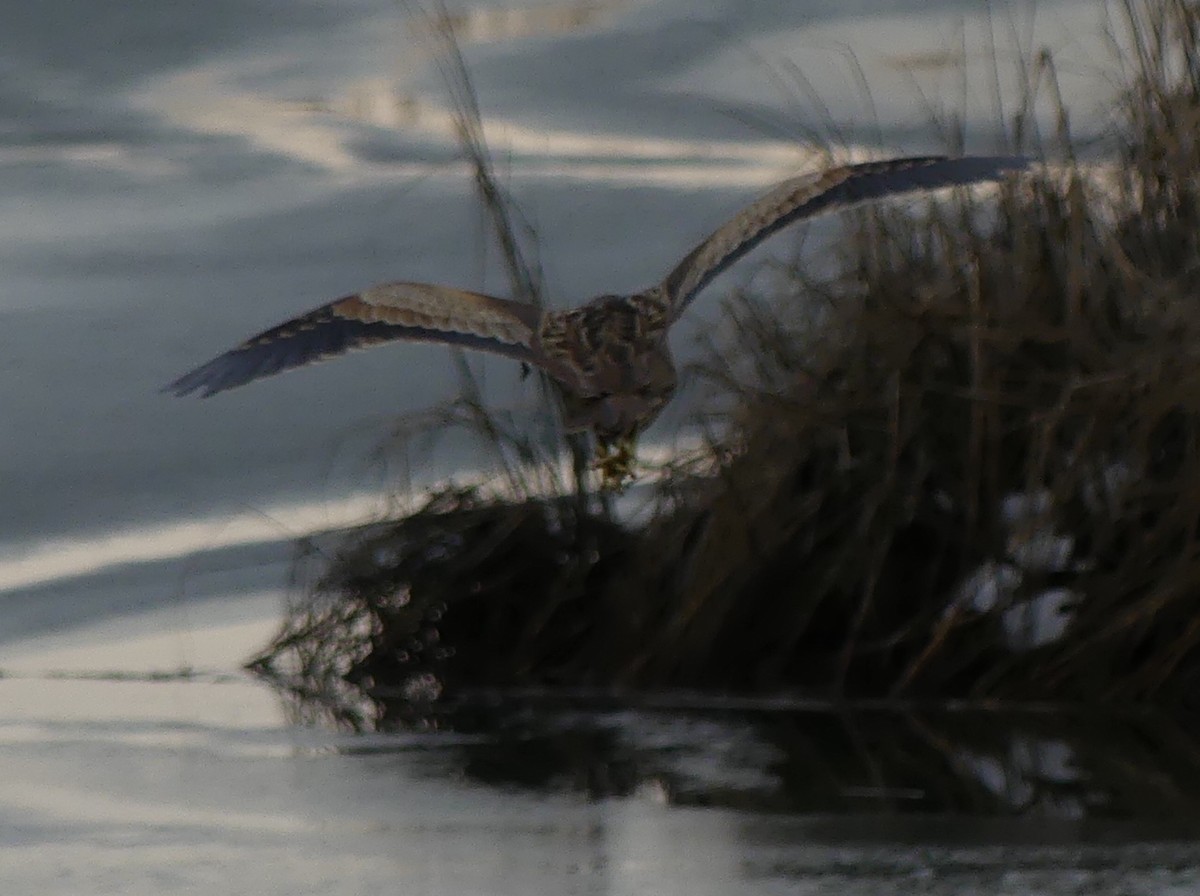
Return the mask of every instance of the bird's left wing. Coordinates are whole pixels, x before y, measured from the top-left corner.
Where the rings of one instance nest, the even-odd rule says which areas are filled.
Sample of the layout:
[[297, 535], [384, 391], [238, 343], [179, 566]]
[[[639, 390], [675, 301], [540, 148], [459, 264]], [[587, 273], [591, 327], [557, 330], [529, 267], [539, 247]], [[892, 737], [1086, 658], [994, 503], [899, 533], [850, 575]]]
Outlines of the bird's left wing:
[[432, 342], [486, 351], [535, 364], [542, 363], [531, 345], [542, 314], [532, 305], [437, 285], [401, 282], [382, 285], [336, 300], [265, 331], [172, 382], [163, 390], [180, 396], [199, 391], [204, 397], [286, 370], [328, 358], [354, 349], [394, 340]]
[[999, 179], [1005, 172], [1025, 169], [1029, 159], [1011, 156], [950, 158], [935, 156], [901, 158], [840, 166], [785, 181], [742, 210], [689, 253], [664, 280], [661, 286], [671, 306], [671, 320], [677, 319], [695, 295], [714, 278], [765, 239], [791, 223], [891, 195]]

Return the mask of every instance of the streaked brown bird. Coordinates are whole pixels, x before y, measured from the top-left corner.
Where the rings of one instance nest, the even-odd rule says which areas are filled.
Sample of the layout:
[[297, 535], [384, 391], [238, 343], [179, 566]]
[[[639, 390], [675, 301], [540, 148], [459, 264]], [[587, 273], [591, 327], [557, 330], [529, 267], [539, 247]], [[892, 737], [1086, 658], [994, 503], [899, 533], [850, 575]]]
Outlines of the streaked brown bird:
[[701, 288], [769, 236], [794, 222], [891, 195], [1001, 179], [1005, 172], [1027, 168], [1028, 159], [1008, 156], [976, 157], [911, 157], [840, 166], [785, 181], [748, 206], [690, 251], [660, 283], [633, 295], [602, 295], [575, 309], [543, 311], [529, 304], [437, 285], [399, 282], [376, 286], [324, 305], [263, 332], [172, 382], [165, 390], [180, 396], [199, 391], [204, 397], [260, 378], [359, 348], [393, 340], [432, 342], [487, 351], [540, 367], [560, 386], [564, 424], [569, 431], [591, 430], [595, 436], [597, 465], [607, 485], [620, 486], [630, 477], [637, 438], [672, 397], [677, 379], [667, 340], [669, 330]]

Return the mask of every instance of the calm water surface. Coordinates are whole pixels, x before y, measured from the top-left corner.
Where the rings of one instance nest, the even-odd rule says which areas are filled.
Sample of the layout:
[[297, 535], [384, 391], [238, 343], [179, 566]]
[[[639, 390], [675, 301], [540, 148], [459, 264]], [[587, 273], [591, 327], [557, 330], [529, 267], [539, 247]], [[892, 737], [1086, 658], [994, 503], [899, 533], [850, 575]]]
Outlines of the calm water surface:
[[[1177, 823], [1086, 820], [1045, 811], [1023, 820], [915, 813], [895, 805], [922, 798], [918, 788], [895, 788], [890, 794], [842, 793], [875, 808], [857, 813], [795, 813], [768, 805], [776, 771], [756, 765], [762, 746], [726, 722], [644, 713], [595, 717], [515, 750], [487, 737], [438, 733], [364, 737], [336, 736], [289, 727], [262, 688], [235, 679], [172, 681], [14, 679], [1, 682], [0, 760], [7, 776], [0, 793], [0, 871], [8, 892], [79, 893], [243, 892], [260, 894], [413, 892], [430, 894], [701, 893], [1193, 893], [1200, 884], [1200, 850]], [[589, 779], [560, 765], [562, 756], [583, 748], [584, 730], [607, 730], [611, 749], [592, 753]], [[805, 770], [813, 777], [827, 771], [815, 760]]]
[[689, 893], [1192, 893], [1200, 883], [1199, 727], [1141, 717], [1062, 719], [1032, 709], [1022, 717], [973, 712], [838, 710], [747, 704], [706, 705], [674, 695], [632, 706], [511, 701], [482, 701], [426, 730], [352, 734], [296, 723], [299, 707], [237, 672], [235, 661], [263, 642], [274, 623], [272, 595], [187, 606], [29, 640], [8, 650], [9, 672], [0, 682], [0, 876], [8, 892], [81, 893], [245, 892], [258, 894], [415, 892], [432, 894]]

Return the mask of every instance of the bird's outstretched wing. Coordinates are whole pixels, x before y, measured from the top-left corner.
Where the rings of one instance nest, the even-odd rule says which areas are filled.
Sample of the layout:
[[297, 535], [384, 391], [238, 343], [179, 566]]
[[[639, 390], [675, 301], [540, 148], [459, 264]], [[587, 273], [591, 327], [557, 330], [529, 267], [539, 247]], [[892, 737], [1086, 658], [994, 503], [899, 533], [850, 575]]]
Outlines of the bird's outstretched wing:
[[536, 364], [541, 362], [531, 344], [542, 313], [531, 305], [436, 285], [400, 282], [378, 286], [332, 302], [265, 331], [172, 382], [163, 390], [180, 396], [199, 391], [205, 397], [288, 369], [315, 362], [354, 349], [394, 340], [425, 341], [482, 350]]
[[695, 247], [664, 280], [661, 286], [670, 303], [672, 319], [677, 319], [694, 296], [710, 281], [770, 235], [795, 222], [890, 195], [998, 179], [1006, 172], [1024, 169], [1029, 163], [1027, 158], [1011, 156], [949, 158], [938, 156], [900, 158], [836, 167], [783, 182], [744, 209]]

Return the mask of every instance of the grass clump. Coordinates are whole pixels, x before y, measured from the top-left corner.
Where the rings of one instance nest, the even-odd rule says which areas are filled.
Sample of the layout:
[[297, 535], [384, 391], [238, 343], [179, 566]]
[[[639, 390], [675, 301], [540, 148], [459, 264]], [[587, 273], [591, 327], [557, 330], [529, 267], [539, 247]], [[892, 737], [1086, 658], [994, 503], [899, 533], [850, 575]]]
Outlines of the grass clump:
[[[438, 650], [453, 650], [454, 662], [427, 665], [443, 694], [511, 685], [797, 691], [827, 696], [1193, 703], [1200, 686], [1200, 364], [1200, 316], [1196, 312], [1200, 257], [1200, 7], [1173, 0], [1124, 6], [1133, 69], [1114, 111], [1113, 164], [1079, 167], [1066, 143], [1067, 164], [1005, 186], [977, 207], [966, 195], [913, 212], [876, 207], [848, 218], [835, 275], [816, 277], [796, 268], [772, 302], [744, 296], [729, 307], [730, 345], [706, 371], [725, 408], [707, 450], [677, 465], [660, 488], [662, 512], [635, 528], [622, 528], [590, 500], [533, 499], [485, 504], [443, 497], [417, 516], [353, 537], [321, 582], [325, 632], [357, 659], [339, 680], [373, 687], [411, 680], [399, 657], [434, 606]], [[348, 604], [369, 616], [368, 638], [350, 646], [335, 621]], [[295, 647], [295, 621], [258, 663], [273, 668]]]
[[[317, 582], [313, 597], [293, 613], [272, 648], [252, 667], [298, 689], [298, 695], [356, 729], [412, 721], [443, 694], [481, 686], [498, 689], [573, 683], [588, 672], [591, 651], [604, 640], [591, 606], [593, 596], [608, 589], [627, 556], [633, 537], [617, 524], [596, 514], [578, 515], [574, 500], [499, 502], [483, 499], [476, 492], [452, 490], [438, 495], [418, 511], [402, 519], [355, 531]], [[371, 701], [346, 698], [366, 693]]]

